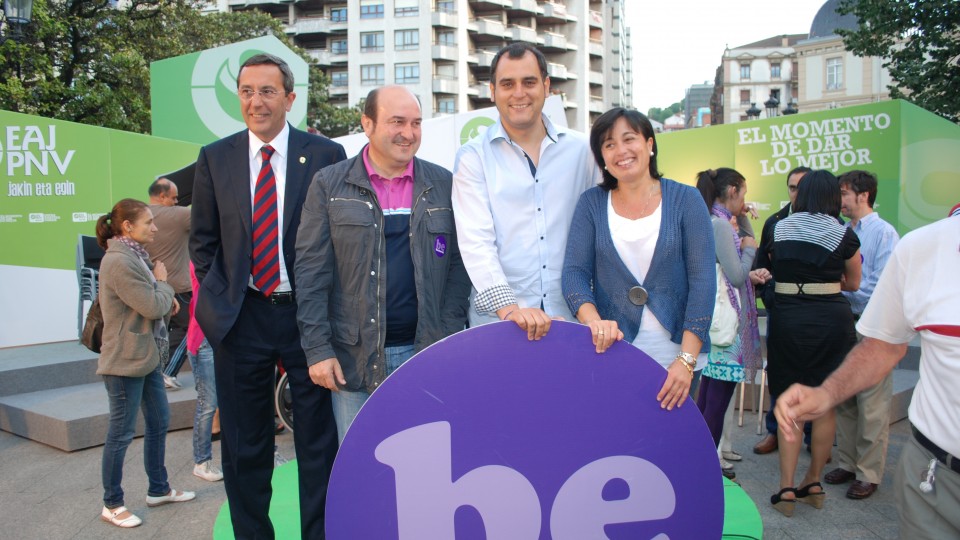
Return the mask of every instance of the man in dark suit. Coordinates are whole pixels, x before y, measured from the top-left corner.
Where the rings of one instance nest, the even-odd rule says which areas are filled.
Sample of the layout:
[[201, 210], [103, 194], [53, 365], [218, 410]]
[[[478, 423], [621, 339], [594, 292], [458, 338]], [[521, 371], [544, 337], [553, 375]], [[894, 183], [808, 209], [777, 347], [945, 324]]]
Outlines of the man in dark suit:
[[322, 539], [327, 484], [338, 444], [329, 390], [311, 382], [298, 330], [294, 268], [296, 236], [302, 207], [313, 173], [346, 157], [341, 144], [297, 130], [285, 121], [295, 98], [293, 74], [282, 59], [261, 53], [243, 62], [238, 77], [241, 112], [248, 129], [208, 145], [199, 153], [193, 194], [190, 248], [200, 286], [194, 315], [213, 348], [222, 433], [221, 444], [225, 484], [235, 538], [275, 538], [269, 516], [274, 445], [274, 365], [281, 358], [290, 380], [297, 426], [294, 435], [298, 463], [301, 528], [303, 539]]

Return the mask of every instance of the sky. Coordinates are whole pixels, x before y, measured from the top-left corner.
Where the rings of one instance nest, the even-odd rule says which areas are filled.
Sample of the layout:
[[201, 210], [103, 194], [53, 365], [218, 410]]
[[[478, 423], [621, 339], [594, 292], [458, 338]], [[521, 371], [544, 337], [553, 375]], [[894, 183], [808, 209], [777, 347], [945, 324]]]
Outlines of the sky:
[[654, 107], [665, 108], [681, 100], [691, 85], [713, 82], [725, 48], [733, 48], [778, 35], [808, 33], [814, 17], [826, 0], [628, 0], [625, 7], [625, 23], [631, 30], [634, 71], [633, 106], [643, 112]]

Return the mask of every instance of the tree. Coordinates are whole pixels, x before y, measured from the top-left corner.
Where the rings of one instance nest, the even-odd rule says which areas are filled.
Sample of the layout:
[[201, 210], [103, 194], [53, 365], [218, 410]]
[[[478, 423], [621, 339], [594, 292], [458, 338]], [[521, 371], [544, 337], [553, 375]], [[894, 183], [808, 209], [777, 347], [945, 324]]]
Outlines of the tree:
[[859, 27], [854, 30], [837, 29], [847, 49], [859, 56], [879, 56], [897, 84], [890, 87], [891, 97], [906, 99], [921, 107], [956, 122], [960, 122], [960, 11], [960, 5], [954, 0], [841, 0], [838, 12], [842, 14], [853, 14], [859, 19]]
[[[202, 15], [197, 0], [132, 0], [115, 9], [108, 0], [35, 0], [31, 22], [24, 45], [7, 40], [0, 49], [0, 108], [8, 110], [148, 134], [150, 127], [150, 62], [270, 34], [286, 42], [309, 62], [309, 58], [302, 49], [292, 46], [279, 21], [258, 10]], [[330, 110], [326, 92], [329, 81], [315, 67], [308, 98], [308, 123], [329, 123], [328, 116], [342, 117], [349, 114]]]
[[664, 109], [655, 107], [648, 110], [647, 117], [661, 123], [675, 114], [684, 110], [684, 100], [677, 102]]

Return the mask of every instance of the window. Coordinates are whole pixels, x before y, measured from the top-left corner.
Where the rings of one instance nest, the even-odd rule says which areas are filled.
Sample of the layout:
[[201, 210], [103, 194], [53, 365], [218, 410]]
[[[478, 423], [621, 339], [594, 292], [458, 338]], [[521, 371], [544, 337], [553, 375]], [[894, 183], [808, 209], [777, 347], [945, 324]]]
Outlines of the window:
[[775, 99], [779, 102], [780, 100], [780, 89], [771, 89], [770, 92], [770, 98]]
[[384, 64], [377, 64], [375, 65], [365, 65], [361, 66], [361, 85], [367, 86], [374, 85], [384, 85]]
[[438, 98], [437, 103], [437, 113], [452, 114], [456, 113], [455, 101], [454, 98]]
[[442, 45], [448, 46], [452, 46], [456, 45], [456, 36], [455, 32], [451, 31], [442, 31], [437, 33], [437, 44]]
[[452, 13], [456, 13], [455, 6], [455, 2], [451, 0], [445, 0], [441, 1], [437, 1], [436, 4], [435, 11], [439, 12]]
[[331, 52], [334, 54], [346, 54], [348, 51], [348, 43], [347, 39], [337, 39], [335, 40], [331, 40], [330, 45]]
[[344, 71], [338, 71], [330, 73], [331, 79], [331, 86], [336, 87], [348, 87], [348, 72]]
[[380, 18], [384, 18], [384, 7], [383, 0], [360, 0], [360, 19]]
[[780, 61], [775, 63], [771, 63], [771, 79], [781, 79], [781, 65]]
[[336, 8], [331, 8], [330, 13], [330, 17], [332, 22], [347, 22], [347, 17], [348, 7], [338, 7]]
[[419, 30], [415, 29], [410, 30], [399, 30], [395, 31], [395, 50], [415, 50], [419, 48]]
[[399, 63], [395, 65], [395, 84], [412, 84], [420, 82], [420, 68], [419, 63], [407, 63], [399, 64]]
[[419, 13], [419, 0], [394, 0], [395, 17], [417, 16]]
[[740, 90], [740, 105], [748, 105], [750, 102], [750, 90]]
[[740, 80], [750, 80], [751, 76], [751, 67], [749, 63], [741, 63], [740, 66]]
[[360, 34], [361, 52], [380, 52], [384, 51], [384, 34], [381, 30], [380, 32], [364, 32]]
[[843, 67], [841, 58], [832, 58], [827, 60], [826, 65], [826, 72], [827, 90], [840, 90], [843, 86]]

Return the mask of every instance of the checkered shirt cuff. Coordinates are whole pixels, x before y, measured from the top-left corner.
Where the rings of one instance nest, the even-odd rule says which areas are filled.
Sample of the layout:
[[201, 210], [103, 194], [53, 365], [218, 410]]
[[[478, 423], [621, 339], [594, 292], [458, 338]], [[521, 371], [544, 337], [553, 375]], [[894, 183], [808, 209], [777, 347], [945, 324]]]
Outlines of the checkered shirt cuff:
[[515, 295], [512, 289], [506, 284], [499, 284], [478, 292], [475, 298], [475, 304], [476, 308], [479, 313], [494, 313], [501, 308], [518, 303]]

